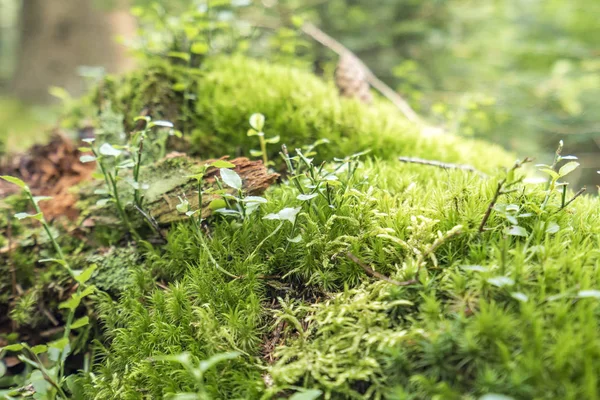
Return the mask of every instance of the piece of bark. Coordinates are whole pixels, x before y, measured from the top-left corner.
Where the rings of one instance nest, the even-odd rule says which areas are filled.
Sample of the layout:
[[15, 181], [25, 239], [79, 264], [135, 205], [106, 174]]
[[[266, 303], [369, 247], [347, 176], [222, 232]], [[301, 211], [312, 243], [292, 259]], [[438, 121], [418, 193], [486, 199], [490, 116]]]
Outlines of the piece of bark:
[[[176, 207], [179, 202], [179, 197], [188, 200], [191, 210], [198, 210], [198, 188], [196, 179], [190, 177], [197, 168], [210, 163], [216, 160], [196, 161], [180, 153], [176, 153], [167, 157], [162, 163], [182, 166], [175, 169], [171, 168], [171, 174], [163, 174], [163, 178], [150, 183], [151, 188], [146, 195], [147, 202], [145, 207], [149, 214], [160, 224], [167, 224], [187, 219], [186, 215], [177, 211]], [[269, 172], [261, 161], [253, 161], [242, 156], [228, 161], [236, 165], [233, 169], [241, 178], [245, 195], [257, 196], [261, 194], [278, 179], [279, 174]], [[209, 168], [202, 180], [202, 187], [204, 191], [218, 188], [216, 180], [219, 175], [219, 168]], [[203, 194], [202, 217], [207, 218], [213, 211], [209, 206], [213, 200], [221, 198], [221, 194]], [[235, 190], [224, 187], [228, 194], [235, 194]], [[161, 169], [161, 161], [155, 168]]]

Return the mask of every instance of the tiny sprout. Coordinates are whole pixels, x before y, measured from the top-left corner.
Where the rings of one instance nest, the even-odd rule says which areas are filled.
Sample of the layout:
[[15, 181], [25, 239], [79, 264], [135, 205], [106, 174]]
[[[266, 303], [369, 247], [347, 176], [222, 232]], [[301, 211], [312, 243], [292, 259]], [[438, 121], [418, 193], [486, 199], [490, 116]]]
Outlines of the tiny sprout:
[[280, 136], [276, 136], [269, 138], [265, 138], [265, 135], [263, 131], [265, 120], [265, 116], [259, 113], [254, 113], [250, 118], [249, 122], [252, 128], [248, 130], [247, 137], [258, 136], [261, 149], [260, 151], [256, 150], [250, 150], [250, 154], [254, 157], [262, 157], [265, 166], [270, 165], [267, 152], [266, 145], [269, 144], [277, 144], [280, 140]]
[[182, 214], [186, 214], [189, 210], [189, 202], [186, 198], [185, 200], [178, 196], [180, 202], [176, 207], [177, 211]]

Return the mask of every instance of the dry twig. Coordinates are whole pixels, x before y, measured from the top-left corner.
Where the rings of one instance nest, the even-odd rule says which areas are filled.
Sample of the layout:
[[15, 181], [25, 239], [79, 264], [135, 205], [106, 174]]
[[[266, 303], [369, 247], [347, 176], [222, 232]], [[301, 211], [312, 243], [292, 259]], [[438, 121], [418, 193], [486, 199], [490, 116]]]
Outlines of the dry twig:
[[444, 169], [456, 169], [468, 171], [476, 174], [483, 178], [488, 178], [488, 175], [478, 170], [474, 167], [470, 165], [463, 164], [459, 164], [447, 163], [435, 160], [428, 160], [420, 158], [414, 157], [398, 157], [399, 161], [407, 163], [411, 163], [432, 166]]

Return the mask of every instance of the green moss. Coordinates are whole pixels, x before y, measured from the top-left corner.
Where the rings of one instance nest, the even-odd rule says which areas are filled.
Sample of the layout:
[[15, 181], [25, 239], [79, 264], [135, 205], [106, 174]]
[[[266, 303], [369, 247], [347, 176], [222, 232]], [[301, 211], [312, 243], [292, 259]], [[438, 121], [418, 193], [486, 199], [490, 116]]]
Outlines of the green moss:
[[[161, 63], [122, 79], [108, 81], [102, 96], [128, 121], [148, 105], [155, 118], [173, 119], [188, 135], [193, 151], [205, 157], [244, 154], [257, 144], [246, 136], [249, 115], [259, 111], [267, 116], [266, 133], [280, 135], [290, 150], [327, 137], [331, 144], [319, 148], [319, 158], [329, 160], [371, 148], [372, 152], [352, 175], [340, 169], [336, 182], [328, 182], [324, 194], [308, 201], [299, 200], [297, 187], [285, 181], [271, 188], [258, 212], [242, 221], [213, 216], [202, 233], [185, 222], [172, 226], [164, 246], [145, 246], [137, 266], [130, 266], [120, 299], [101, 298], [98, 309], [105, 334], [93, 372], [82, 380], [89, 398], [157, 399], [177, 393], [206, 391], [212, 399], [284, 398], [304, 388], [321, 390], [325, 398], [474, 399], [490, 392], [519, 398], [560, 399], [598, 398], [600, 366], [600, 200], [584, 196], [562, 211], [557, 197], [552, 198], [547, 210], [542, 212], [543, 186], [518, 183], [518, 191], [500, 197], [499, 203], [519, 206], [519, 226], [527, 230], [526, 237], [506, 234], [512, 223], [493, 210], [484, 232], [478, 230], [503, 174], [497, 166], [512, 164], [512, 157], [497, 147], [452, 136], [426, 136], [402, 118], [394, 108], [382, 101], [371, 107], [338, 98], [332, 86], [304, 72], [242, 58], [212, 59], [198, 75]], [[188, 353], [194, 364], [233, 350], [241, 356], [210, 368], [200, 380], [179, 364], [167, 361], [163, 357]], [[493, 175], [488, 180], [466, 171], [443, 170], [428, 166], [398, 163], [399, 155], [468, 163]], [[294, 223], [263, 218], [290, 206], [300, 208]], [[156, 170], [156, 174], [179, 183], [180, 165]], [[186, 80], [188, 101], [172, 85]], [[366, 266], [402, 285], [371, 277]], [[117, 270], [123, 255], [115, 254], [107, 271]]]

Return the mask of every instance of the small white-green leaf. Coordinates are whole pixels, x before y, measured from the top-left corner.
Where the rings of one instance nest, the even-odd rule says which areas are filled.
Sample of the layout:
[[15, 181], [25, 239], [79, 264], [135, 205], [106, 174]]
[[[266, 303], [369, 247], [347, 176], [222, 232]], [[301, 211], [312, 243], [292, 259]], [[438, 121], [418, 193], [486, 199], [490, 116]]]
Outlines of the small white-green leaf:
[[251, 149], [249, 152], [252, 157], [259, 157], [263, 155], [262, 151]]
[[115, 157], [121, 155], [122, 151], [115, 148], [111, 145], [109, 143], [105, 143], [99, 148], [99, 153], [105, 156]]
[[461, 268], [467, 271], [484, 272], [488, 270], [486, 267], [478, 265], [468, 265], [466, 266], [462, 266]]
[[216, 210], [225, 208], [227, 204], [224, 199], [218, 198], [220, 199], [215, 199], [210, 202], [209, 204], [209, 208], [212, 210]]
[[12, 176], [4, 175], [5, 176], [0, 176], [0, 178], [10, 183], [12, 183], [18, 186], [23, 189], [29, 190], [29, 189], [26, 183], [20, 179]]
[[511, 293], [511, 297], [512, 297], [517, 300], [522, 302], [526, 302], [528, 301], [528, 297], [526, 294], [519, 292], [513, 292], [515, 293]]
[[22, 213], [17, 213], [13, 216], [19, 220], [22, 220], [28, 218], [32, 218], [42, 222], [43, 218], [43, 214], [42, 213], [32, 214], [21, 212]]
[[103, 198], [105, 199], [101, 199], [96, 202], [96, 205], [100, 207], [104, 206], [113, 200], [110, 198]]
[[477, 400], [514, 400], [514, 398], [512, 397], [501, 394], [490, 393], [479, 397], [479, 399]]
[[488, 279], [487, 282], [493, 285], [498, 287], [511, 286], [515, 283], [513, 279], [508, 277], [502, 276], [496, 276], [498, 277], [493, 277]]
[[318, 193], [315, 193], [311, 194], [299, 194], [297, 197], [298, 200], [305, 201], [310, 200], [318, 196]]
[[188, 212], [189, 210], [189, 201], [185, 200], [184, 200], [176, 206], [176, 210], [180, 213], [184, 214]]
[[85, 326], [89, 324], [89, 318], [88, 316], [84, 316], [74, 321], [71, 326], [71, 329], [77, 329], [81, 327]]
[[300, 234], [292, 238], [287, 238], [287, 241], [293, 243], [298, 243], [302, 241], [302, 235]]
[[549, 222], [545, 232], [549, 234], [553, 234], [559, 231], [560, 229], [560, 227], [557, 223], [553, 222]]
[[297, 392], [288, 399], [291, 400], [313, 400], [317, 399], [322, 395], [322, 391], [318, 389], [307, 389], [300, 392]]
[[280, 139], [280, 136], [278, 135], [273, 137], [265, 139], [265, 142], [270, 144], [274, 144], [279, 143]]
[[563, 160], [578, 160], [578, 157], [572, 155], [568, 155], [566, 156], [561, 156], [560, 159]]
[[190, 51], [194, 54], [196, 54], [201, 55], [206, 53], [209, 51], [209, 47], [207, 43], [203, 42], [195, 42], [191, 47]]
[[506, 233], [509, 235], [516, 236], [524, 237], [528, 237], [528, 231], [524, 228], [520, 226], [512, 226], [512, 227], [508, 229]]
[[217, 364], [224, 361], [234, 359], [240, 356], [241, 353], [237, 352], [230, 352], [226, 353], [220, 353], [215, 355], [211, 357], [207, 360], [204, 360], [199, 363], [199, 368], [203, 373]]
[[600, 290], [582, 290], [578, 292], [577, 297], [582, 298], [595, 298], [600, 299]]
[[226, 185], [232, 188], [237, 190], [241, 190], [242, 186], [242, 181], [239, 175], [234, 171], [229, 169], [223, 168], [220, 169], [220, 174], [223, 181]]
[[242, 199], [243, 202], [248, 203], [254, 203], [267, 204], [267, 199], [263, 198], [265, 197], [255, 196], [247, 196]]
[[300, 212], [301, 208], [299, 207], [295, 207], [297, 208], [285, 208], [281, 210], [278, 214], [281, 220], [286, 220], [293, 224], [295, 223], [296, 215]]
[[265, 121], [265, 117], [263, 114], [257, 113], [253, 113], [255, 114], [252, 114], [249, 120], [249, 122], [252, 127], [253, 128], [259, 132], [263, 130]]
[[567, 175], [579, 167], [580, 164], [574, 161], [572, 161], [567, 163], [560, 168], [558, 173], [560, 177], [563, 177]]
[[40, 201], [49, 200], [53, 198], [49, 196], [35, 196], [34, 195], [33, 200], [36, 203], [34, 204], [39, 204]]
[[47, 259], [40, 259], [39, 262], [42, 263], [49, 262], [53, 262], [58, 263], [58, 264], [66, 267], [67, 265], [67, 264], [64, 260], [60, 259], [49, 258]]
[[551, 176], [554, 180], [560, 178], [560, 174], [555, 171], [551, 169], [547, 168], [540, 169], [541, 172], [544, 172]]
[[35, 354], [40, 354], [46, 352], [48, 349], [49, 348], [45, 345], [42, 344], [31, 347], [31, 351]]
[[87, 163], [92, 162], [96, 160], [96, 157], [92, 155], [81, 155], [79, 159], [81, 163]]

